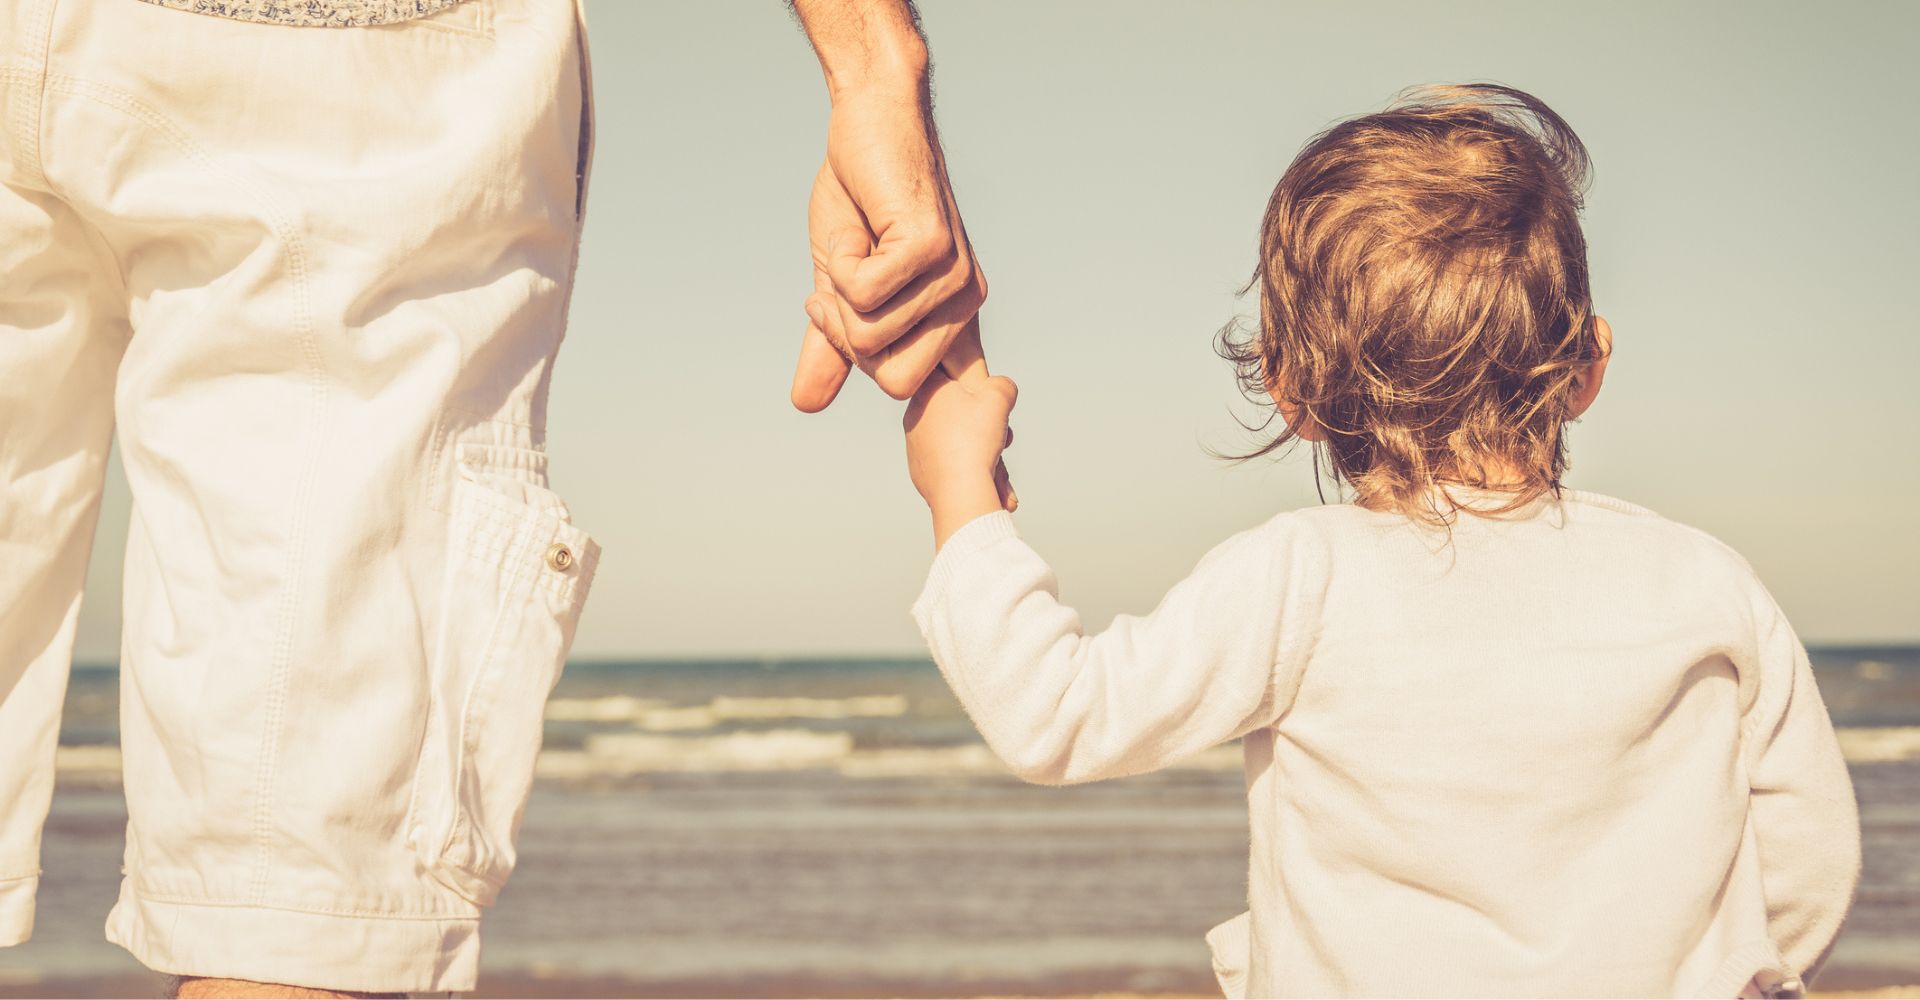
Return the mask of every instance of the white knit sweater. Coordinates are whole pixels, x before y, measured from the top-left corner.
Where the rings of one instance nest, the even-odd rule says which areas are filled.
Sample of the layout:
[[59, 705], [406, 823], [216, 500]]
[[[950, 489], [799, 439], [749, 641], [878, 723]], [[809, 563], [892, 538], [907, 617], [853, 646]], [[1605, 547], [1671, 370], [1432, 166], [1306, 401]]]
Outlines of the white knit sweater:
[[1859, 867], [1859, 825], [1849, 777], [1802, 645], [1746, 562], [1711, 537], [1614, 498], [1570, 492], [1505, 516], [1462, 515], [1448, 535], [1398, 516], [1342, 504], [1286, 513], [1220, 544], [1145, 617], [1123, 616], [1094, 637], [1058, 598], [1053, 572], [1001, 513], [965, 525], [939, 552], [914, 613], [940, 667], [993, 750], [1022, 778], [1070, 784], [1146, 772], [1243, 736], [1251, 817], [1249, 911], [1208, 936], [1228, 996], [1721, 996], [1794, 992], [1825, 956], [1848, 908]]

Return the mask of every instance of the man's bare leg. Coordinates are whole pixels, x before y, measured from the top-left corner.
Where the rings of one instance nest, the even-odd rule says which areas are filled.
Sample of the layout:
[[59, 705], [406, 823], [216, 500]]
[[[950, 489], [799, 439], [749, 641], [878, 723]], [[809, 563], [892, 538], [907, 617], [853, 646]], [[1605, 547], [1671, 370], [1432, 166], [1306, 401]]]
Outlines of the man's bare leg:
[[399, 998], [405, 995], [398, 993], [373, 993], [327, 990], [230, 979], [188, 977], [176, 979], [173, 996], [180, 998], [277, 998]]

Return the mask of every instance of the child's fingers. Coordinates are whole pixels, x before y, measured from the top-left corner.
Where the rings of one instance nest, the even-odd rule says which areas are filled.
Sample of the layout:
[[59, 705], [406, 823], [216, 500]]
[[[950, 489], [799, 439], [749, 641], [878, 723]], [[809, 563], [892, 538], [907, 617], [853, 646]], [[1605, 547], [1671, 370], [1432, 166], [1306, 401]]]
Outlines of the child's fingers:
[[952, 382], [951, 378], [937, 367], [909, 399], [903, 415], [903, 427], [910, 432], [917, 426], [936, 393], [944, 386]]
[[[995, 486], [1003, 509], [1012, 512], [1018, 509], [1018, 496], [1011, 483], [1009, 474], [1003, 457], [996, 463], [994, 475]], [[1003, 376], [996, 376], [988, 379], [986, 383], [990, 390], [1004, 397], [1006, 412], [1010, 413], [1017, 400], [1018, 392], [1017, 385], [1010, 379]], [[1011, 446], [1015, 437], [1010, 424], [1006, 427], [1003, 437], [1002, 451]]]
[[973, 389], [977, 392], [982, 391], [989, 392], [999, 397], [1003, 402], [1006, 411], [1010, 412], [1017, 403], [1018, 395], [1018, 387], [1013, 380], [1005, 376], [992, 376]]
[[976, 314], [966, 325], [949, 346], [938, 366], [954, 379], [969, 385], [986, 378], [990, 375], [981, 343], [979, 322]]

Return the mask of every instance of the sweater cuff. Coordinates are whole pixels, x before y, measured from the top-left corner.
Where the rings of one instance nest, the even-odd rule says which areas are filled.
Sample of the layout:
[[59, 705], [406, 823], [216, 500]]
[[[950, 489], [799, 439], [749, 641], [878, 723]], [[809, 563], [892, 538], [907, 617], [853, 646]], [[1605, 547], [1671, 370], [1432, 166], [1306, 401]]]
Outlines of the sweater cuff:
[[1005, 511], [995, 511], [970, 521], [952, 534], [936, 555], [922, 591], [911, 612], [925, 634], [932, 604], [939, 598], [952, 578], [974, 554], [1000, 541], [1019, 537], [1012, 515]]
[[39, 879], [38, 874], [23, 877], [0, 880], [0, 947], [9, 947], [24, 943], [31, 935], [35, 913], [35, 897]]

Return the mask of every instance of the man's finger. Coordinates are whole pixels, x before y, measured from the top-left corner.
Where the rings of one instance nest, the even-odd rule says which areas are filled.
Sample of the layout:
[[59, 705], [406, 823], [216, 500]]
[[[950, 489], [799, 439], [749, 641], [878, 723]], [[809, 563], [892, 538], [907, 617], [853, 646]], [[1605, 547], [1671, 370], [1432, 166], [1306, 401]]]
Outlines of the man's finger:
[[842, 274], [851, 277], [857, 270], [859, 263], [867, 259], [874, 251], [874, 238], [856, 215], [851, 218], [837, 220], [841, 223], [833, 227], [828, 236], [826, 248], [818, 263], [824, 266], [828, 279], [838, 295], [846, 297], [842, 287]]
[[963, 256], [939, 263], [913, 278], [897, 293], [874, 308], [863, 310], [836, 285], [835, 291], [840, 297], [842, 320], [850, 344], [856, 352], [865, 355], [877, 354], [917, 326], [952, 297], [969, 293], [974, 272], [971, 260]]
[[911, 395], [943, 359], [977, 314], [979, 303], [977, 295], [969, 289], [942, 303], [913, 331], [893, 344], [881, 357], [868, 359], [864, 367], [886, 394], [903, 400]]
[[859, 312], [871, 312], [883, 307], [918, 278], [944, 270], [956, 257], [953, 231], [935, 206], [929, 205], [911, 221], [893, 222], [875, 234], [876, 240], [846, 240], [835, 244], [827, 258], [827, 268], [837, 293]]
[[804, 308], [811, 322], [820, 331], [849, 366], [862, 367], [862, 360], [849, 343], [841, 322], [834, 295], [830, 292], [817, 291], [806, 299]]
[[951, 343], [941, 359], [939, 366], [948, 376], [961, 383], [971, 385], [990, 376], [981, 341], [979, 322], [977, 315], [966, 324]]

